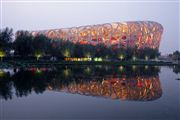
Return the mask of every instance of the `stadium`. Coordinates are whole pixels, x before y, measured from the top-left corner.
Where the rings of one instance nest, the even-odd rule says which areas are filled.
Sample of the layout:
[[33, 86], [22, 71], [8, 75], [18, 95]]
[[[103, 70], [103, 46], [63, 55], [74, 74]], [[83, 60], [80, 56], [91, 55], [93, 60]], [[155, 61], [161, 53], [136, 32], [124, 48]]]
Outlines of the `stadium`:
[[135, 45], [138, 49], [143, 48], [147, 48], [158, 49], [160, 44], [161, 37], [163, 32], [163, 28], [162, 25], [156, 22], [150, 21], [134, 21], [130, 22], [118, 22], [101, 24], [95, 25], [91, 25], [68, 28], [54, 29], [35, 31], [31, 31], [30, 34], [34, 36], [40, 35], [41, 34], [46, 36], [49, 38], [53, 39], [57, 39], [68, 40], [74, 43], [87, 44], [96, 45], [100, 43], [107, 45], [105, 46], [117, 45], [117, 46], [126, 48], [127, 47], [135, 47]]

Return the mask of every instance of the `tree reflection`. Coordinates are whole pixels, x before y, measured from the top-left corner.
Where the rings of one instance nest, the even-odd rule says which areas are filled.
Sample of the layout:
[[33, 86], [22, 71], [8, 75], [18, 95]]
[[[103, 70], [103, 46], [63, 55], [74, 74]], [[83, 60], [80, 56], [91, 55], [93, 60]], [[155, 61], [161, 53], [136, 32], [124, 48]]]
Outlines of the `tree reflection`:
[[2, 98], [6, 100], [9, 99], [13, 98], [12, 97], [12, 81], [10, 79], [10, 74], [8, 73], [3, 72], [5, 71], [0, 70], [1, 71], [0, 75], [1, 73], [0, 78], [0, 100]]
[[177, 65], [173, 66], [173, 72], [177, 74], [180, 73], [180, 65]]
[[148, 101], [157, 99], [161, 97], [162, 91], [158, 74], [159, 72], [159, 67], [149, 66], [133, 66], [100, 66], [102, 65], [94, 66], [79, 66], [73, 65], [75, 66], [61, 66], [53, 68], [27, 68], [16, 70], [12, 76], [7, 72], [1, 70], [1, 74], [4, 73], [0, 77], [0, 98], [5, 100], [13, 98], [13, 94], [18, 97], [28, 96], [33, 92], [40, 94], [47, 90], [56, 91], [65, 91], [71, 93], [87, 95], [92, 96], [97, 96], [114, 99], [128, 100], [143, 101]]

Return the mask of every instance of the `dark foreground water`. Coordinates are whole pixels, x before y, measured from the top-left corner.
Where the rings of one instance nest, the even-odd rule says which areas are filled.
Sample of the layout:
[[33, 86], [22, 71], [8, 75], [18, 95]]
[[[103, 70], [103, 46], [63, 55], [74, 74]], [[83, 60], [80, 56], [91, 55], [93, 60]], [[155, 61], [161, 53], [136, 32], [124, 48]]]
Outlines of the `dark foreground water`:
[[114, 119], [123, 120], [140, 119], [147, 120], [151, 119], [170, 120], [176, 120], [180, 119], [180, 81], [176, 80], [179, 74], [175, 67], [142, 66], [61, 66], [63, 67], [43, 68], [35, 68], [13, 69], [0, 69], [0, 120], [18, 119], [22, 120], [29, 119], [109, 119], [107, 120]]

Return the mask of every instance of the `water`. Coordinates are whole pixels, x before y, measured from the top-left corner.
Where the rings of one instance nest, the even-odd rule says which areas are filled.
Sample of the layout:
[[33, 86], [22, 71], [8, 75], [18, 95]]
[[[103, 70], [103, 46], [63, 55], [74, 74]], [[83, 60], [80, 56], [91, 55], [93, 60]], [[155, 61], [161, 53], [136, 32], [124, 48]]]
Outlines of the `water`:
[[49, 68], [36, 68], [14, 69], [0, 69], [0, 101], [1, 99], [0, 108], [0, 120], [17, 119], [93, 119], [116, 119], [120, 120], [139, 119], [147, 120], [152, 119], [178, 120], [180, 111], [180, 81], [177, 80], [179, 71], [175, 68], [171, 67], [145, 66], [99, 66], [65, 66]]

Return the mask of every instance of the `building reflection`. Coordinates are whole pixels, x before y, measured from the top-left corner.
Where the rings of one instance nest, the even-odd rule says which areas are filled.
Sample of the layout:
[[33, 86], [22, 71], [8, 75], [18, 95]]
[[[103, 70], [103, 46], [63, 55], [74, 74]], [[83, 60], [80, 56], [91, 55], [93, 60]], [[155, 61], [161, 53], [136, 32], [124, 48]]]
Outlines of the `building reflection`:
[[143, 66], [136, 66], [136, 70], [131, 66], [103, 66], [97, 65], [99, 66], [64, 66], [53, 68], [29, 68], [14, 70], [13, 75], [7, 70], [1, 70], [0, 83], [0, 99], [6, 99], [4, 100], [12, 99], [14, 96], [19, 97], [29, 96], [33, 92], [38, 93], [36, 94], [42, 93], [45, 91], [56, 91], [83, 95], [90, 96], [121, 100], [140, 101], [151, 101], [160, 98], [162, 94], [162, 90], [158, 73], [160, 72], [159, 67], [155, 66], [151, 66], [147, 67]]
[[131, 77], [115, 78], [105, 79], [101, 82], [97, 81], [81, 82], [79, 83], [73, 82], [67, 86], [60, 86], [59, 89], [52, 87], [54, 86], [49, 85], [48, 88], [49, 90], [64, 91], [69, 93], [85, 95], [90, 96], [96, 96], [113, 99], [127, 100], [140, 101], [149, 101], [157, 99], [161, 97], [162, 93], [162, 91], [159, 78], [158, 76], [150, 77], [146, 77], [141, 76], [137, 77]]

